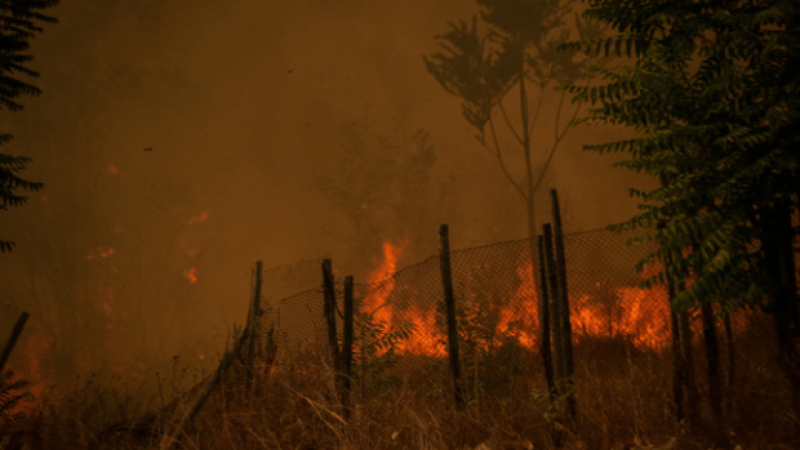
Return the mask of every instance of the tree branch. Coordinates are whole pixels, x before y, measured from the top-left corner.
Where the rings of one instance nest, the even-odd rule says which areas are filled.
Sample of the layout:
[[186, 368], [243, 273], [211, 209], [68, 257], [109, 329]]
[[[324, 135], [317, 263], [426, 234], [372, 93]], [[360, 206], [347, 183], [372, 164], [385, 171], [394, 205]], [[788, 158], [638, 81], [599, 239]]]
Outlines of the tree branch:
[[[550, 154], [547, 159], [537, 182], [533, 189], [534, 193], [538, 189], [542, 182], [545, 174], [551, 162], [555, 152], [560, 142], [566, 134], [571, 124], [567, 124], [561, 135], [558, 135], [557, 127], [558, 121], [563, 103], [564, 96], [562, 94], [562, 101], [559, 105], [559, 109], [557, 113], [556, 122], [556, 132], [555, 141], [551, 150]], [[577, 116], [581, 108], [582, 104], [578, 104], [574, 114], [570, 122]]]
[[493, 141], [495, 145], [495, 150], [494, 154], [497, 159], [504, 174], [508, 180], [521, 196], [527, 201], [527, 197], [524, 191], [517, 182], [514, 181], [507, 169], [503, 160], [496, 134], [493, 119], [490, 118], [489, 121], [490, 128], [492, 132]]
[[545, 89], [548, 83], [544, 82], [540, 82], [540, 92], [541, 92], [539, 100], [534, 115], [528, 125], [527, 123], [528, 129], [528, 133], [530, 134], [538, 119], [538, 116], [540, 112], [542, 107]]
[[520, 145], [524, 145], [522, 139], [516, 131], [510, 121], [501, 100], [497, 102], [503, 117], [507, 125], [512, 132], [515, 137]]

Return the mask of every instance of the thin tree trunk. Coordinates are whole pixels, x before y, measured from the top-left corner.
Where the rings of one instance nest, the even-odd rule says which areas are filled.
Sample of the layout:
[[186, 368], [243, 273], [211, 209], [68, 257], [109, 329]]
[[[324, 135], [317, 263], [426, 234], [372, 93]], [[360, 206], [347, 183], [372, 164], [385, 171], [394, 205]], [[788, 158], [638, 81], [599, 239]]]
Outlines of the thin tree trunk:
[[761, 243], [764, 254], [765, 267], [770, 278], [775, 281], [771, 294], [772, 303], [768, 309], [775, 321], [780, 363], [785, 375], [790, 382], [796, 407], [800, 408], [800, 356], [798, 348], [800, 348], [800, 317], [798, 313], [798, 307], [796, 271], [792, 247], [793, 233], [791, 225], [791, 205], [786, 202], [763, 212], [763, 226]]
[[[667, 287], [668, 291], [668, 300], [671, 331], [671, 349], [673, 357], [673, 400], [676, 410], [676, 418], [679, 423], [683, 422], [686, 418], [684, 398], [687, 393], [685, 380], [686, 376], [686, 363], [683, 352], [681, 350], [681, 339], [679, 315], [673, 310], [672, 305], [676, 295], [674, 283], [669, 282]], [[668, 254], [665, 261], [665, 270], [671, 263], [671, 258]], [[663, 222], [658, 227], [664, 227]]]
[[[680, 334], [680, 341], [682, 357], [685, 367], [683, 375], [683, 383], [686, 394], [686, 408], [689, 431], [693, 434], [697, 433], [700, 423], [699, 396], [696, 381], [696, 373], [694, 365], [693, 342], [693, 334], [690, 323], [688, 310], [678, 313], [678, 318]], [[679, 292], [684, 290], [683, 283], [680, 283]]]
[[701, 316], [703, 325], [704, 347], [706, 356], [707, 368], [707, 379], [709, 387], [709, 399], [714, 421], [714, 428], [717, 433], [722, 432], [720, 427], [724, 424], [724, 419], [722, 401], [722, 378], [720, 372], [720, 358], [719, 343], [712, 304], [706, 303], [701, 306]]
[[735, 378], [735, 355], [734, 340], [730, 316], [726, 313], [723, 318], [724, 329], [726, 337], [727, 351], [728, 358], [727, 359], [727, 394], [724, 403], [726, 417], [730, 419], [733, 417], [734, 382]]

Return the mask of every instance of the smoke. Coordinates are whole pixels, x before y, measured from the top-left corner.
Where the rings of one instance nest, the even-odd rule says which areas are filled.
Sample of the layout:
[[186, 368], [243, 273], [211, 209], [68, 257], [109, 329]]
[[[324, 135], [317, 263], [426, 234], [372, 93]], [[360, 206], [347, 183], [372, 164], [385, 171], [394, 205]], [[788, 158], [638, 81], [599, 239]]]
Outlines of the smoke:
[[[247, 310], [250, 267], [259, 258], [266, 268], [329, 255], [336, 262], [351, 257], [349, 246], [335, 239], [327, 226], [346, 223], [342, 214], [314, 187], [320, 174], [335, 177], [344, 123], [367, 121], [377, 134], [399, 129], [428, 129], [438, 158], [432, 173], [434, 184], [453, 176], [453, 203], [442, 219], [450, 223], [454, 249], [524, 237], [524, 208], [492, 158], [474, 142], [474, 130], [463, 120], [458, 100], [443, 91], [423, 66], [422, 56], [438, 50], [434, 36], [445, 31], [448, 21], [469, 18], [476, 5], [453, 0], [390, 2], [304, 0], [293, 2], [212, 1], [178, 2], [147, 0], [70, 0], [51, 11], [61, 22], [48, 27], [32, 43], [43, 96], [25, 101], [25, 111], [4, 117], [15, 140], [2, 150], [34, 158], [26, 178], [47, 183], [44, 192], [30, 196], [29, 205], [0, 215], [0, 234], [17, 242], [15, 253], [0, 255], [0, 303], [31, 311], [43, 330], [64, 349], [119, 368], [162, 364], [176, 354], [197, 364], [213, 364], [233, 323], [243, 323]], [[620, 130], [582, 128], [563, 141], [542, 190], [560, 189], [567, 232], [596, 228], [624, 219], [635, 210], [626, 189], [647, 180], [607, 167], [614, 160], [580, 152], [580, 144], [616, 139]], [[550, 146], [557, 95], [547, 94], [538, 144]], [[418, 225], [436, 235], [438, 222]], [[342, 274], [360, 271], [363, 267], [337, 267]]]

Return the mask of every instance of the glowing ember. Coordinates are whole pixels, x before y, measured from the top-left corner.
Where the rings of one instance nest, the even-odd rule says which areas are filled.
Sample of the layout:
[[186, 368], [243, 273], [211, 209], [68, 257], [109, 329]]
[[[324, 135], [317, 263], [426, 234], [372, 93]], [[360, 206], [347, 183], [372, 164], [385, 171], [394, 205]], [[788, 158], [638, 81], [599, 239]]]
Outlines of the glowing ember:
[[92, 260], [96, 258], [102, 259], [107, 258], [115, 254], [115, 248], [106, 248], [98, 247], [97, 249], [89, 253], [86, 257], [87, 260]]
[[207, 214], [208, 213], [204, 212], [203, 213], [196, 217], [190, 218], [187, 224], [188, 225], [192, 225], [192, 224], [205, 221], [207, 218]]
[[189, 280], [190, 284], [192, 284], [196, 283], [197, 279], [196, 274], [196, 268], [192, 268], [187, 271], [185, 271], [183, 275]]

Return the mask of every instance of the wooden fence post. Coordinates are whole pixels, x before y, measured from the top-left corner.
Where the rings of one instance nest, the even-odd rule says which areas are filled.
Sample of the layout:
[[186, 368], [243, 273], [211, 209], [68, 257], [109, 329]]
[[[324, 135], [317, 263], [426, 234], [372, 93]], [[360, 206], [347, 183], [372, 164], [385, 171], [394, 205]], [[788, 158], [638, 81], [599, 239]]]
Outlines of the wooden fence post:
[[570, 416], [574, 421], [576, 414], [576, 403], [573, 390], [574, 382], [574, 366], [570, 313], [563, 234], [557, 190], [551, 189], [552, 210], [557, 270], [559, 286], [558, 290], [560, 307], [560, 321], [558, 325], [561, 330], [560, 334], [563, 340], [564, 374], [566, 387], [570, 392], [567, 397], [567, 409]]
[[539, 350], [542, 358], [549, 396], [552, 401], [555, 389], [552, 354], [550, 317], [550, 306], [547, 276], [547, 271], [545, 255], [545, 242], [543, 236], [537, 236], [538, 257], [539, 265], [538, 279], [536, 281], [538, 289], [538, 302], [540, 341]]
[[552, 228], [550, 222], [542, 225], [543, 233], [543, 242], [545, 263], [547, 278], [547, 282], [550, 292], [548, 305], [550, 310], [550, 330], [553, 342], [554, 376], [554, 385], [556, 394], [560, 396], [562, 393], [564, 374], [564, 354], [562, 334], [559, 326], [561, 315], [561, 311], [559, 299], [559, 287], [553, 249], [553, 243]]
[[23, 311], [16, 322], [8, 341], [7, 342], [0, 357], [0, 376], [2, 372], [19, 337], [20, 336], [29, 317], [29, 313], [24, 311]]
[[449, 353], [450, 362], [453, 378], [455, 400], [457, 408], [463, 408], [464, 402], [461, 385], [460, 368], [458, 346], [458, 335], [454, 294], [450, 261], [448, 224], [442, 224], [440, 227], [440, 264], [446, 309]]

